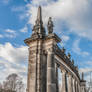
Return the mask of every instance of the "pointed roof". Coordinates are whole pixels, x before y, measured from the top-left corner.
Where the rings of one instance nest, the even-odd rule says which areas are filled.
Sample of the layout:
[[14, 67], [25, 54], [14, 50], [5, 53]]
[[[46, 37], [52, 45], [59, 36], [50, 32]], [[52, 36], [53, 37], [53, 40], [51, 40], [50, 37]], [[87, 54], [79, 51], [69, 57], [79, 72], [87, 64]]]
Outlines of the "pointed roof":
[[82, 71], [82, 80], [84, 80], [84, 73]]
[[37, 19], [37, 21], [38, 19], [40, 23], [42, 20], [42, 10], [40, 5], [38, 8]]
[[42, 16], [42, 11], [41, 6], [38, 7], [37, 18], [35, 22], [35, 25], [33, 27], [33, 32], [31, 37], [34, 38], [38, 36], [40, 38], [44, 37], [46, 33], [45, 34], [45, 29], [43, 25]]

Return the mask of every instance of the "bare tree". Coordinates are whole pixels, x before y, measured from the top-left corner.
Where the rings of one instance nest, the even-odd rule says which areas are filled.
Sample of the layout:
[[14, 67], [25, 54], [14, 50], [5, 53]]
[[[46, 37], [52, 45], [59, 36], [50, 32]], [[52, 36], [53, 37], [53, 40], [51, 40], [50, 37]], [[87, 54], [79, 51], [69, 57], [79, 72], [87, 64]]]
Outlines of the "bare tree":
[[3, 89], [8, 90], [10, 90], [12, 92], [12, 91], [17, 92], [23, 92], [24, 86], [22, 79], [22, 78], [17, 75], [18, 74], [12, 73], [14, 74], [10, 74], [3, 83]]

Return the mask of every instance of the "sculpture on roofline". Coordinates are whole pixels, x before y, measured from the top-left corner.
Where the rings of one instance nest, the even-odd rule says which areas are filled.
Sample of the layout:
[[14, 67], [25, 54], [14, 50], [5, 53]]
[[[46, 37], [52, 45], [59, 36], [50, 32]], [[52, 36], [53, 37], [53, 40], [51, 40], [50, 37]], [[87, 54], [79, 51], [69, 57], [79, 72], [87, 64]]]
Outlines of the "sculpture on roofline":
[[74, 66], [74, 60], [72, 58], [72, 63]]
[[69, 52], [67, 57], [70, 59], [71, 58], [71, 54]]
[[53, 22], [51, 17], [50, 16], [48, 22], [47, 26], [48, 30], [48, 34], [54, 33], [53, 32]]
[[66, 49], [63, 47], [61, 51], [64, 53], [65, 53]]

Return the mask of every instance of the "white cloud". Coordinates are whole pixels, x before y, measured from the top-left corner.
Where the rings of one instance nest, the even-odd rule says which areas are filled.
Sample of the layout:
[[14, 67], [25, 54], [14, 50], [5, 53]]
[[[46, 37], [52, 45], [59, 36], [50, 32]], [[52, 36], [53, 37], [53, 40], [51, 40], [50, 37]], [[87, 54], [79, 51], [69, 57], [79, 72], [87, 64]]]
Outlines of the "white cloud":
[[[23, 62], [21, 61], [25, 60], [25, 58], [27, 55], [27, 47], [25, 46], [21, 46], [18, 48], [13, 47], [12, 44], [8, 43], [7, 43], [4, 45], [0, 44], [0, 57], [5, 59], [6, 60], [10, 62], [20, 62], [18, 61]], [[19, 53], [20, 52], [22, 53]]]
[[27, 7], [23, 5], [24, 6], [13, 6], [11, 9], [12, 12], [17, 12], [19, 17], [19, 19], [24, 20], [22, 19], [27, 19], [28, 15], [27, 14]]
[[14, 38], [18, 35], [16, 31], [17, 30], [9, 29], [2, 29], [2, 33], [3, 32], [5, 33], [0, 34], [0, 38]]
[[88, 61], [85, 63], [92, 66], [92, 61]]
[[[63, 35], [61, 38], [62, 42], [61, 40], [60, 45], [64, 47], [65, 46], [67, 42], [70, 38], [68, 35]], [[59, 35], [60, 35], [60, 34], [59, 33]]]
[[7, 30], [3, 30], [6, 32], [4, 36], [8, 38], [15, 38], [17, 35], [16, 31], [11, 29], [5, 29]]
[[10, 38], [15, 38], [17, 36], [13, 34], [5, 34], [5, 37]]
[[[0, 77], [0, 81], [3, 81], [5, 78], [6, 77], [10, 74], [12, 73], [16, 73], [23, 77], [24, 79], [22, 80], [26, 80], [27, 66], [28, 51], [27, 49], [29, 48], [26, 46], [15, 47], [10, 43], [6, 43], [3, 45], [4, 44], [0, 44], [0, 72], [1, 76]], [[25, 83], [27, 82], [25, 81], [24, 81]]]
[[26, 2], [29, 0], [24, 0]]
[[7, 4], [11, 1], [9, 0], [4, 0], [2, 2], [5, 4]]
[[0, 34], [0, 38], [3, 38], [3, 36], [4, 35]]
[[85, 68], [80, 68], [80, 73], [83, 73], [81, 72], [86, 73], [87, 73], [92, 71], [92, 68], [87, 68], [89, 67]]
[[24, 28], [20, 29], [20, 33], [21, 32], [25, 33], [28, 32], [28, 29], [26, 25]]
[[80, 66], [83, 67], [87, 68], [92, 69], [92, 60], [85, 60], [87, 61], [83, 60], [84, 61], [80, 62]]
[[88, 52], [84, 51], [81, 50], [79, 46], [80, 42], [79, 38], [78, 40], [75, 40], [73, 44], [72, 51], [79, 55], [84, 56], [88, 56], [90, 54]]
[[25, 10], [25, 6], [16, 6], [18, 7], [13, 6], [11, 10], [15, 12], [24, 11]]
[[82, 37], [85, 37], [91, 40], [92, 40], [92, 30], [91, 32], [92, 26], [92, 9], [91, 11], [92, 5], [90, 4], [92, 4], [91, 0], [56, 0], [58, 1], [50, 0], [33, 0], [30, 5], [29, 3], [27, 6], [29, 8], [27, 16], [29, 13], [29, 18], [30, 16], [28, 23], [33, 24], [34, 24], [36, 18], [37, 12], [37, 7], [38, 5], [42, 5], [43, 11], [43, 19], [45, 24], [47, 23], [48, 17], [51, 17], [49, 16], [53, 17], [53, 18], [55, 22], [55, 24], [54, 22], [56, 32], [58, 31], [62, 31], [63, 24], [69, 28], [68, 32], [76, 33], [78, 35]]
[[5, 32], [10, 33], [15, 33], [15, 31], [10, 29], [6, 29]]
[[12, 0], [0, 0], [0, 5], [2, 2], [5, 6], [6, 5], [10, 4], [10, 2], [14, 1]]
[[62, 38], [63, 41], [66, 42], [70, 39], [69, 36], [65, 35], [63, 35]]

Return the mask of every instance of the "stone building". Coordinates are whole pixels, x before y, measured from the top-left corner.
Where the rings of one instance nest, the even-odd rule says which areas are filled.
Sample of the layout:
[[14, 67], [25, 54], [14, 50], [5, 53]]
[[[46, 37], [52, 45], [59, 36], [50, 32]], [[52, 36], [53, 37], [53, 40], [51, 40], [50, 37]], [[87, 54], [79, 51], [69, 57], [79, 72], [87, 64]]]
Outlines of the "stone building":
[[71, 60], [71, 56], [68, 52], [68, 55], [65, 54], [65, 49], [63, 48], [59, 48], [58, 43], [62, 40], [54, 33], [53, 32], [53, 22], [51, 16], [49, 19], [47, 24], [48, 34], [46, 34], [46, 31], [43, 24], [42, 17], [41, 6], [39, 6], [37, 16], [37, 20], [36, 18], [35, 25], [33, 27], [32, 33], [31, 37], [24, 40], [24, 41], [29, 47], [29, 56], [28, 71], [27, 88], [27, 92], [59, 92], [59, 81], [58, 77], [59, 73], [58, 74], [58, 69], [60, 69], [62, 76], [61, 75], [62, 81], [61, 92], [87, 92], [84, 90], [86, 86], [84, 86], [86, 83], [83, 78], [81, 81], [78, 70], [78, 67], [74, 65], [74, 60]]

